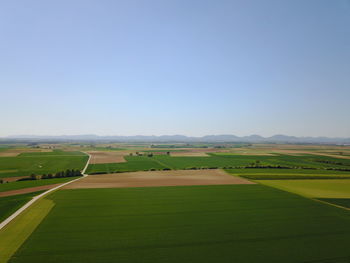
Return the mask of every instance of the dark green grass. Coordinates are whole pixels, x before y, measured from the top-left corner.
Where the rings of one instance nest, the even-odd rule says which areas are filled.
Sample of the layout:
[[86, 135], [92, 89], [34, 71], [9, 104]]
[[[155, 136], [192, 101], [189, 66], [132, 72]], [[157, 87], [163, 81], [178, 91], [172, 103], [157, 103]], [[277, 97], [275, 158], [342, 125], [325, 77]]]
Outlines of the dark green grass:
[[68, 177], [64, 178], [56, 178], [50, 179], [34, 180], [22, 181], [18, 181], [1, 184], [0, 185], [0, 192], [22, 189], [27, 188], [40, 186], [67, 182], [74, 179], [76, 179], [79, 177]]
[[332, 157], [307, 154], [296, 156], [280, 154], [276, 154], [273, 156], [258, 156], [230, 155], [226, 153], [216, 153], [212, 155], [219, 156], [223, 156], [228, 158], [232, 158], [243, 159], [248, 158], [252, 161], [257, 160], [263, 165], [277, 165], [291, 167], [303, 167], [314, 168], [318, 169], [319, 168], [329, 168], [346, 169], [350, 169], [350, 159], [343, 159]]
[[24, 157], [39, 157], [37, 156], [44, 157], [61, 156], [85, 156], [87, 155], [83, 153], [78, 151], [66, 151], [58, 150], [54, 150], [51, 152], [31, 152], [23, 153], [19, 154], [19, 156]]
[[249, 168], [244, 169], [226, 169], [227, 172], [233, 175], [239, 176], [250, 179], [255, 180], [272, 180], [277, 179], [275, 180], [286, 179], [345, 179], [350, 178], [350, 172], [339, 171], [325, 170], [320, 170], [298, 169], [269, 169]]
[[82, 150], [87, 151], [119, 151], [126, 150], [126, 148], [108, 147], [83, 147]]
[[317, 198], [320, 200], [328, 202], [334, 204], [338, 205], [343, 207], [350, 208], [350, 198]]
[[259, 161], [259, 165], [264, 166], [278, 166], [296, 168], [331, 169], [350, 169], [350, 160], [310, 155], [296, 156], [286, 155], [264, 156], [238, 155], [222, 154], [211, 154], [207, 157], [175, 157], [164, 155], [156, 155], [152, 157], [138, 156], [127, 156], [124, 158], [128, 161], [124, 163], [112, 163], [107, 165], [103, 164], [95, 164], [89, 165], [87, 172], [90, 173], [117, 172], [150, 170], [151, 168], [160, 169], [166, 168], [175, 169], [204, 168], [236, 168], [250, 165]]
[[18, 209], [27, 202], [33, 197], [43, 192], [44, 191], [39, 191], [37, 192], [36, 192], [25, 194], [11, 196], [5, 197], [0, 197], [0, 223], [4, 220]]
[[316, 262], [321, 259], [325, 262], [339, 262], [334, 259], [344, 260], [350, 257], [348, 246], [350, 242], [350, 212], [272, 188], [260, 185], [227, 185], [225, 186], [201, 186], [142, 188], [61, 190], [48, 197], [55, 202], [55, 207], [11, 259], [10, 263], [53, 262], [100, 262], [140, 262], [144, 263], [213, 262], [250, 262]]
[[142, 150], [142, 152], [147, 152], [151, 153], [156, 152], [160, 152], [164, 153], [168, 152], [172, 153], [173, 152], [186, 152], [186, 150], [176, 150], [170, 149], [164, 150], [161, 149], [157, 150]]
[[128, 161], [124, 163], [95, 164], [91, 164], [88, 166], [87, 173], [108, 173], [119, 172], [138, 171], [154, 169], [160, 170], [166, 168], [166, 166], [162, 165], [157, 159], [152, 157], [138, 156], [125, 156], [124, 158]]
[[0, 144], [0, 152], [3, 151], [10, 149], [10, 147], [6, 146], [1, 146]]
[[0, 178], [20, 176], [28, 176], [32, 174], [32, 173], [40, 175], [50, 173], [54, 173], [68, 169], [77, 169], [81, 170], [85, 165], [89, 157], [83, 153], [79, 152], [71, 152], [55, 151], [53, 152], [27, 153], [21, 154], [15, 157], [0, 157]]
[[154, 149], [161, 148], [159, 149], [164, 148], [208, 148], [213, 146], [216, 144], [159, 144], [157, 145], [152, 145], [151, 148], [156, 148]]

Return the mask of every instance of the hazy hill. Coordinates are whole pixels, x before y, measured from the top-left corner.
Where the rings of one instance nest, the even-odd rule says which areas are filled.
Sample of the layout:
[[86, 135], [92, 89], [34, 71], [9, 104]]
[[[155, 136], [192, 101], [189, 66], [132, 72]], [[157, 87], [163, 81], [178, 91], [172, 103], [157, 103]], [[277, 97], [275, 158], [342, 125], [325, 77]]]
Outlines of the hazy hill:
[[300, 137], [281, 135], [276, 135], [269, 137], [263, 137], [259, 135], [253, 135], [241, 137], [227, 134], [223, 135], [208, 135], [201, 137], [192, 137], [181, 135], [143, 136], [145, 135], [127, 136], [101, 136], [90, 134], [85, 135], [71, 135], [49, 136], [26, 135], [10, 136], [0, 138], [1, 141], [74, 141], [97, 141], [120, 142], [177, 142], [181, 143], [200, 142], [209, 142], [213, 143], [230, 142], [264, 143], [309, 143], [332, 144], [350, 144], [350, 138], [340, 138], [318, 137]]

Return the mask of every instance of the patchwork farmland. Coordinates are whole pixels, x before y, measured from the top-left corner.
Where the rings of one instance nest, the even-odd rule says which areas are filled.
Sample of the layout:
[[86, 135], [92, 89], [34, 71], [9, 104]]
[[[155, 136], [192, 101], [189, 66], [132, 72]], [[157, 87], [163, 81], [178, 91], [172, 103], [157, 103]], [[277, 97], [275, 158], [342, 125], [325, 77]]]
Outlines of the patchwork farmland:
[[[65, 144], [52, 151], [26, 151], [22, 147], [20, 155], [0, 158], [12, 158], [9, 163], [0, 163], [5, 178], [10, 178], [11, 174], [28, 178], [31, 173], [41, 174], [73, 169], [82, 170], [88, 160], [86, 152], [92, 155], [86, 172], [91, 175], [84, 177], [69, 177], [16, 181], [0, 184], [0, 221], [4, 220], [32, 198], [53, 186], [79, 179], [41, 198], [0, 230], [0, 262], [176, 262], [349, 262], [350, 256], [347, 248], [350, 241], [350, 159], [337, 157], [338, 147], [330, 148], [311, 146], [258, 145], [249, 147], [243, 151], [242, 147], [204, 148], [187, 147], [151, 149], [146, 145], [116, 145], [80, 146]], [[16, 151], [15, 147], [8, 150]]]
[[329, 157], [310, 154], [306, 154], [298, 156], [294, 156], [282, 154], [277, 154], [272, 156], [268, 155], [241, 155], [216, 153], [206, 157], [176, 157], [165, 155], [156, 155], [150, 156], [146, 155], [138, 156], [125, 156], [126, 162], [122, 163], [90, 164], [88, 168], [87, 172], [92, 174], [97, 173], [125, 172], [149, 170], [180, 169], [199, 169], [203, 168], [207, 169], [214, 168], [221, 168], [223, 169], [248, 167], [259, 168], [260, 165], [264, 168], [279, 168], [289, 168], [330, 169], [344, 171], [348, 170], [350, 173], [350, 159], [338, 159], [334, 157]]
[[0, 5], [0, 263], [350, 263], [350, 0], [275, 1], [245, 0], [202, 1], [198, 0], [94, 0], [82, 1], [4, 0]]
[[180, 262], [232, 262], [233, 259], [238, 262], [303, 262], [327, 259], [348, 259], [348, 246], [350, 239], [350, 212], [260, 185], [229, 185], [227, 186], [188, 186], [149, 188], [91, 189], [62, 190], [48, 197], [55, 205], [38, 227], [13, 256], [9, 262], [135, 262]]
[[[0, 178], [14, 177], [21, 176], [28, 176], [34, 173], [39, 175], [51, 173], [55, 173], [67, 169], [82, 169], [87, 161], [88, 157], [87, 155], [81, 152], [77, 151], [70, 151], [68, 152], [59, 150], [42, 152], [34, 151], [36, 152], [31, 152], [31, 148], [27, 153], [24, 149], [21, 149], [21, 153], [15, 156], [9, 157], [0, 157]], [[3, 151], [4, 154], [8, 151]], [[14, 150], [9, 151], [13, 152]]]

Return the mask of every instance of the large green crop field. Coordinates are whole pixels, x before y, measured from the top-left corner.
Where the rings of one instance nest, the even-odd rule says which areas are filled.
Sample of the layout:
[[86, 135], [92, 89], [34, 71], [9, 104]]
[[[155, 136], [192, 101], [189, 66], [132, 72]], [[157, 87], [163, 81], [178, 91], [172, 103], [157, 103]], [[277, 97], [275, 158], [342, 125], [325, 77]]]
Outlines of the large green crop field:
[[348, 246], [350, 242], [350, 211], [334, 207], [283, 191], [262, 185], [228, 185], [224, 186], [199, 186], [140, 188], [60, 190], [46, 197], [56, 204], [33, 233], [10, 259], [10, 263], [53, 262], [124, 262], [141, 262], [145, 263], [168, 262], [241, 262], [347, 262], [350, 258]]
[[50, 173], [54, 173], [68, 169], [82, 169], [86, 163], [88, 159], [87, 155], [81, 152], [67, 152], [56, 150], [52, 152], [44, 152], [22, 153], [20, 155], [13, 157], [0, 157], [0, 178], [20, 176], [27, 176], [32, 174], [32, 173], [40, 175]]
[[154, 155], [153, 157], [141, 156], [126, 156], [125, 158], [127, 162], [123, 163], [97, 164], [90, 164], [87, 171], [89, 173], [105, 173], [114, 172], [139, 171], [152, 169], [162, 169], [166, 168], [175, 169], [204, 168], [209, 168], [213, 167], [220, 168], [234, 168], [251, 165], [257, 163], [262, 166], [279, 166], [295, 168], [307, 168], [322, 169], [326, 168], [341, 169], [350, 169], [350, 159], [342, 159], [330, 157], [311, 155], [310, 154], [298, 156], [285, 155], [279, 154], [271, 156], [262, 156], [227, 154], [218, 154], [211, 154], [207, 157], [175, 157], [164, 155]]
[[138, 171], [154, 169], [160, 170], [166, 167], [160, 163], [155, 159], [147, 157], [125, 156], [127, 157], [123, 157], [127, 160], [127, 162], [121, 163], [117, 163], [95, 164], [91, 164], [88, 166], [87, 173], [108, 173], [119, 172]]

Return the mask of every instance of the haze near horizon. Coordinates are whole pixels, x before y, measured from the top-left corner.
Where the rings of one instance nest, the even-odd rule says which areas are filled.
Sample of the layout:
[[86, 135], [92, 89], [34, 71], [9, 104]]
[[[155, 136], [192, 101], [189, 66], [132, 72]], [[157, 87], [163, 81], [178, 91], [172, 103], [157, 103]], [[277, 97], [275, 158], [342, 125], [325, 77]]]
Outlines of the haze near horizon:
[[240, 136], [255, 134], [266, 136], [277, 134], [300, 136], [350, 137], [349, 105], [350, 89], [350, 1], [345, 0], [335, 1], [210, 1], [81, 1], [15, 1], [2, 1], [0, 5], [0, 58], [1, 123], [0, 136], [27, 134], [45, 135], [78, 134], [121, 135], [148, 135], [181, 134], [192, 136], [201, 136], [211, 134], [234, 134]]

